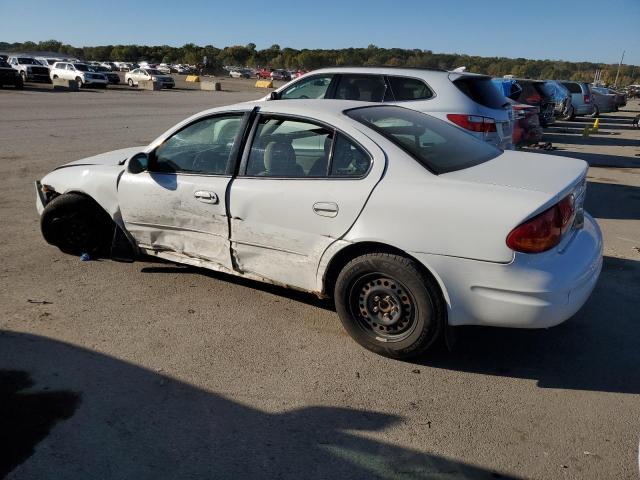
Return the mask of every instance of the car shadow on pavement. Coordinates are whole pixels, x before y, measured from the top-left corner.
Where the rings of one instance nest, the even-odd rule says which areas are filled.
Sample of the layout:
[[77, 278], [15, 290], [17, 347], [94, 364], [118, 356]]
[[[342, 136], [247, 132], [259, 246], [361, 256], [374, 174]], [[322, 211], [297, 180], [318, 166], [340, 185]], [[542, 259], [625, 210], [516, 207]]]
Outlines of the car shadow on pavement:
[[[407, 449], [369, 438], [359, 432], [380, 432], [402, 421], [402, 417], [371, 411], [311, 405], [287, 410], [264, 411], [190, 384], [97, 352], [43, 337], [0, 330], [0, 368], [11, 382], [0, 391], [0, 410], [3, 441], [15, 444], [12, 450], [3, 449], [2, 472], [12, 479], [60, 478], [67, 480], [93, 478], [108, 479], [261, 478], [322, 479], [326, 478], [373, 479], [420, 479], [431, 478], [474, 479], [515, 478], [438, 456]], [[15, 410], [21, 413], [8, 418]]]
[[216, 271], [185, 265], [174, 264], [159, 258], [149, 257], [145, 257], [141, 259], [148, 263], [151, 262], [157, 263], [157, 265], [146, 266], [141, 269], [142, 273], [159, 274], [174, 274], [179, 273], [186, 274], [203, 275], [210, 278], [262, 291], [320, 308], [331, 311], [336, 311], [332, 299], [320, 298], [310, 293], [286, 288], [278, 285], [266, 283]]
[[583, 308], [569, 321], [548, 330], [526, 330], [474, 327], [457, 327], [456, 332], [456, 344], [452, 352], [437, 351], [416, 363], [429, 367], [491, 375], [537, 380], [537, 387], [638, 394], [640, 390], [640, 319], [638, 312], [638, 292], [640, 288], [640, 262], [605, 256], [602, 274], [592, 295]]
[[531, 150], [527, 150], [528, 152], [537, 153], [548, 154], [581, 159], [587, 162], [590, 167], [611, 168], [640, 168], [640, 159], [627, 156], [580, 152], [562, 151], [554, 150], [552, 153], [544, 151]]
[[597, 134], [592, 134], [588, 137], [579, 136], [577, 135], [557, 133], [545, 133], [544, 140], [547, 142], [567, 144], [586, 145], [611, 146], [631, 146], [640, 147], [640, 140], [634, 139], [623, 138], [609, 134], [605, 136]]
[[[590, 213], [593, 217], [601, 219], [640, 220], [640, 187], [611, 183], [605, 183], [589, 181], [587, 188], [587, 194], [585, 202], [585, 210]], [[640, 247], [640, 238], [638, 242]]]

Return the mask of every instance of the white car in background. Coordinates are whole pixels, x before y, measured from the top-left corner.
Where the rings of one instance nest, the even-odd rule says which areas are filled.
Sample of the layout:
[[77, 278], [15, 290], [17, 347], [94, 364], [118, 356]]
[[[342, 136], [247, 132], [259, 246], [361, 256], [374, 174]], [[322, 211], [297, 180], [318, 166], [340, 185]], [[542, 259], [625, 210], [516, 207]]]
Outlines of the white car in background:
[[340, 99], [373, 102], [394, 103], [429, 114], [460, 127], [477, 138], [503, 149], [512, 149], [513, 112], [511, 105], [505, 96], [497, 91], [488, 76], [464, 72], [452, 72], [434, 69], [379, 67], [333, 67], [313, 71], [294, 80], [263, 98], [263, 100], [320, 99]]
[[75, 80], [81, 88], [85, 86], [96, 86], [102, 88], [106, 88], [109, 82], [107, 77], [103, 74], [95, 71], [91, 66], [84, 63], [57, 62], [53, 64], [50, 73], [51, 79], [59, 78], [69, 80]]
[[126, 73], [125, 80], [131, 88], [132, 87], [137, 86], [140, 81], [151, 81], [160, 83], [162, 87], [170, 89], [175, 86], [175, 80], [169, 75], [165, 75], [161, 72], [159, 70], [147, 68], [138, 68]]
[[170, 75], [171, 71], [171, 70], [170, 66], [165, 63], [160, 63], [156, 68], [157, 70], [166, 75]]
[[176, 125], [147, 146], [129, 148], [78, 160], [52, 171], [35, 184], [43, 238], [65, 252], [132, 257], [140, 253], [332, 297], [341, 321], [353, 338], [368, 349], [390, 357], [405, 358], [421, 354], [440, 337], [447, 326], [474, 324], [522, 328], [546, 328], [565, 321], [580, 309], [596, 284], [602, 265], [602, 235], [595, 220], [583, 211], [588, 165], [582, 160], [497, 149], [434, 117], [401, 106], [348, 101], [302, 100], [295, 102], [244, 103], [203, 111]]

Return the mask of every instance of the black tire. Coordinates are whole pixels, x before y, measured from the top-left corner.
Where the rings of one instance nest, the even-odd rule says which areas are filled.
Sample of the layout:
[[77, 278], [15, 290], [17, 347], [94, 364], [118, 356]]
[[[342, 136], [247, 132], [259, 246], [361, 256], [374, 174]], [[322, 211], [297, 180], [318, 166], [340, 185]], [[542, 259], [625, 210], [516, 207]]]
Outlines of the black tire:
[[344, 327], [354, 340], [364, 347], [374, 352], [391, 358], [404, 359], [415, 357], [424, 353], [440, 336], [446, 321], [446, 314], [440, 290], [434, 279], [423, 271], [415, 261], [402, 256], [385, 253], [372, 253], [355, 258], [344, 267], [338, 276], [335, 287], [334, 294], [336, 309]]
[[594, 106], [594, 110], [593, 114], [590, 115], [591, 118], [598, 118], [600, 115], [599, 108], [596, 106]]
[[132, 79], [130, 77], [127, 82], [130, 88], [133, 88], [134, 87], [134, 83]]
[[575, 110], [573, 106], [571, 106], [567, 112], [562, 117], [563, 120], [572, 121], [575, 119]]
[[76, 77], [75, 80], [77, 84], [79, 89], [84, 87], [84, 84], [81, 78], [80, 77]]
[[24, 88], [24, 83], [22, 77], [17, 77], [14, 84], [15, 89], [19, 90], [23, 90]]
[[76, 193], [69, 193], [54, 198], [45, 208], [41, 217], [41, 230], [44, 238], [48, 243], [58, 247], [62, 252], [75, 255], [86, 253], [93, 255], [107, 255], [113, 238], [114, 224], [109, 215], [90, 198]]
[[21, 74], [20, 75], [22, 79], [24, 85], [25, 82], [26, 84], [27, 79], [26, 77], [26, 73], [23, 71], [19, 73]]

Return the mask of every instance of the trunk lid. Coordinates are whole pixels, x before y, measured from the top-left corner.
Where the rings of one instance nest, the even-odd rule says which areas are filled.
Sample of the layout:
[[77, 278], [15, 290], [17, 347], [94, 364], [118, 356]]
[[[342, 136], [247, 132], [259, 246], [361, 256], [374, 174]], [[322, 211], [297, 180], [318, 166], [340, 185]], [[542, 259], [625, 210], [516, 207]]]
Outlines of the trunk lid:
[[568, 192], [585, 177], [589, 165], [582, 160], [558, 156], [512, 151], [506, 151], [494, 159], [473, 167], [441, 175], [442, 178], [541, 192], [555, 196]]

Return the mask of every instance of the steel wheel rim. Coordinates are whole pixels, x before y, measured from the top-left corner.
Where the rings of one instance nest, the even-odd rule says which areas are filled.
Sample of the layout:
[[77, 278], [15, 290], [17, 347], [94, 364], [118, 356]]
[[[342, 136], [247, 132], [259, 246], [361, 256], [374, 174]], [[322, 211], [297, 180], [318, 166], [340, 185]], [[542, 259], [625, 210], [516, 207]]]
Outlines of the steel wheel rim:
[[416, 303], [415, 298], [409, 289], [401, 282], [389, 275], [381, 272], [374, 272], [362, 276], [353, 282], [350, 292], [350, 301], [351, 313], [361, 330], [369, 336], [378, 341], [389, 342], [399, 342], [410, 336], [416, 328]]

